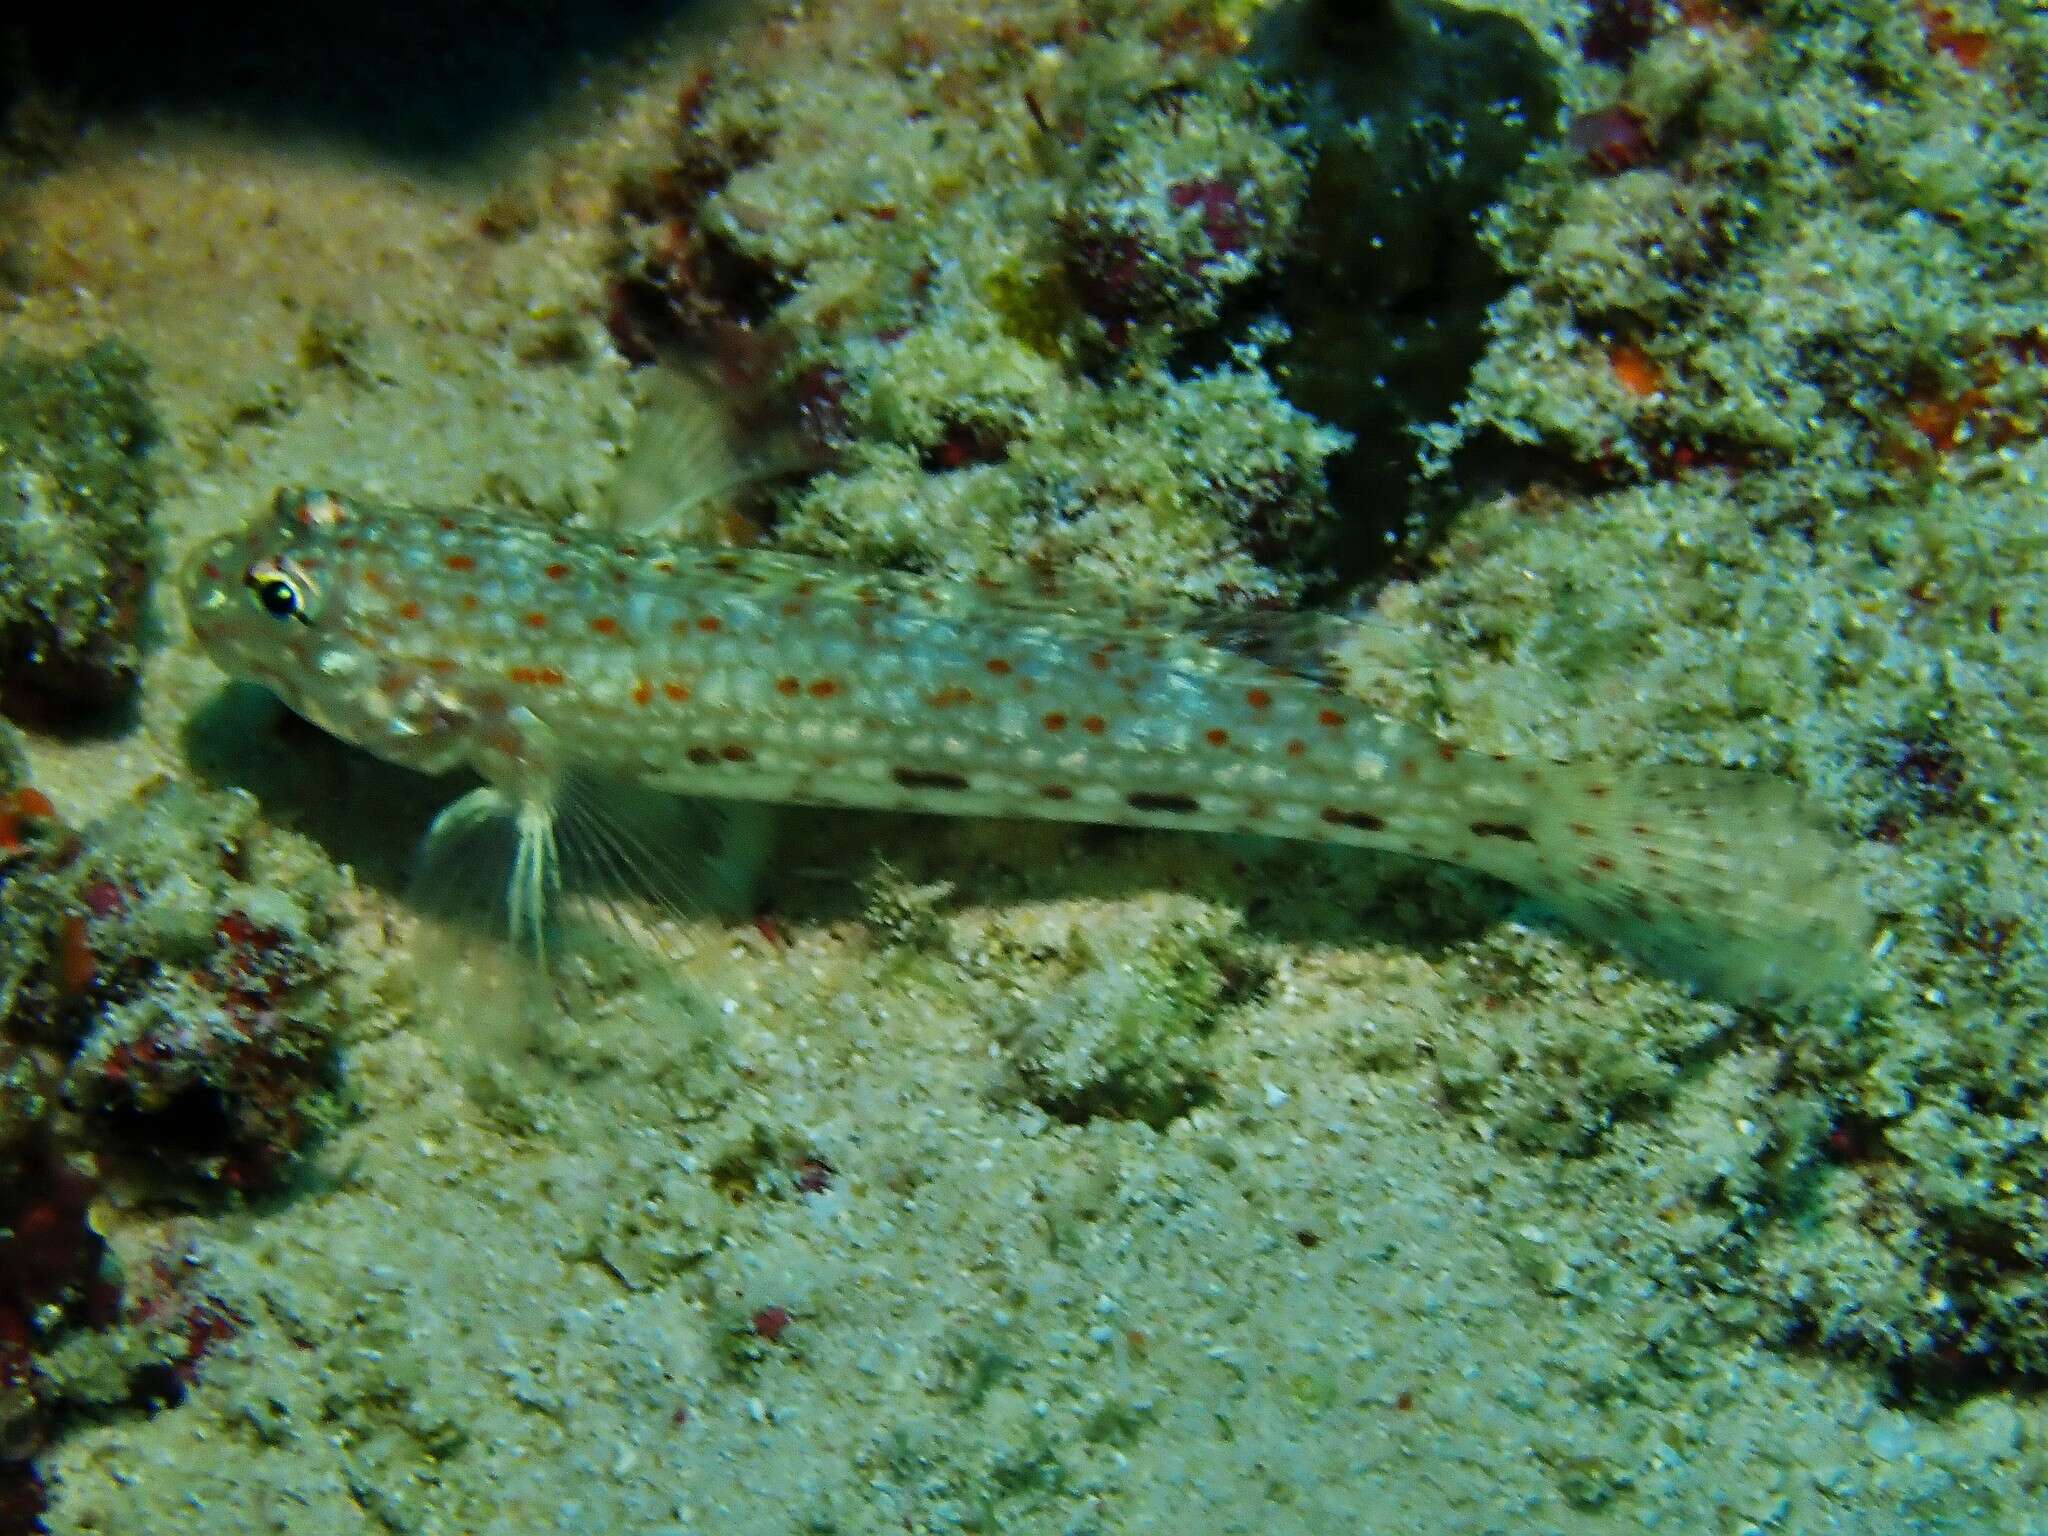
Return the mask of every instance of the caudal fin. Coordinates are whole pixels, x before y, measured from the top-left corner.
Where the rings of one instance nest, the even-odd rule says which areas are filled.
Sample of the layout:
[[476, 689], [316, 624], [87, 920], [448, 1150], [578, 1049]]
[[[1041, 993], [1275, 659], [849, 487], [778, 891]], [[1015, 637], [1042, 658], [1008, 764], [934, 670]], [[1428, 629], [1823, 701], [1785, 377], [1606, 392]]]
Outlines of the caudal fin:
[[1851, 989], [1869, 957], [1874, 917], [1851, 847], [1814, 817], [1794, 784], [1768, 775], [1713, 767], [1662, 765], [1620, 769], [1581, 764], [1501, 767], [1502, 792], [1516, 801], [1515, 838], [1488, 840], [1472, 862], [1543, 899], [1570, 923], [1718, 996], [1737, 1001], [1794, 1001]]

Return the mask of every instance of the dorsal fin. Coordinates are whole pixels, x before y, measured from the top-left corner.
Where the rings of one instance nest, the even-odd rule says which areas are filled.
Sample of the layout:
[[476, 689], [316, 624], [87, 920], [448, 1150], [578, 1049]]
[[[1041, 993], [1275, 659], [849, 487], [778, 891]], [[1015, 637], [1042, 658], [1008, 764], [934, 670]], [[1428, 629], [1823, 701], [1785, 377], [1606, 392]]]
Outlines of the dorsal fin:
[[1208, 608], [1195, 610], [1184, 622], [1188, 630], [1211, 645], [1327, 687], [1342, 687], [1345, 675], [1334, 654], [1353, 623], [1340, 613], [1323, 610], [1227, 609]]
[[735, 418], [718, 398], [707, 369], [659, 367], [646, 370], [634, 427], [609, 492], [605, 516], [610, 530], [620, 537], [657, 542], [709, 542], [716, 513], [727, 506], [740, 490], [773, 471], [751, 457]]

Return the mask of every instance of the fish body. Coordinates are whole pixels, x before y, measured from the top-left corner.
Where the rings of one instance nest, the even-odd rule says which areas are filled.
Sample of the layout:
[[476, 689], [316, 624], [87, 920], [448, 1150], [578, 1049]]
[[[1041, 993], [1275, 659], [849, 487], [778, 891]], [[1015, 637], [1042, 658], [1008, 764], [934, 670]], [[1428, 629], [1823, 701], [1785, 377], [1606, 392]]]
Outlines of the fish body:
[[1616, 770], [1473, 754], [1340, 691], [1153, 615], [1063, 595], [868, 571], [772, 552], [621, 545], [498, 514], [384, 508], [316, 490], [282, 493], [268, 517], [197, 552], [186, 570], [186, 606], [198, 640], [230, 673], [261, 681], [323, 729], [390, 760], [429, 772], [471, 766], [522, 828], [514, 904], [534, 923], [554, 879], [550, 839], [564, 781], [588, 773], [687, 796], [1245, 833], [1385, 849], [1478, 869], [1543, 896], [1579, 922], [1662, 936], [1687, 970], [1768, 991], [1859, 936], [1864, 920], [1832, 841], [1809, 824], [1778, 781], [1720, 769]]

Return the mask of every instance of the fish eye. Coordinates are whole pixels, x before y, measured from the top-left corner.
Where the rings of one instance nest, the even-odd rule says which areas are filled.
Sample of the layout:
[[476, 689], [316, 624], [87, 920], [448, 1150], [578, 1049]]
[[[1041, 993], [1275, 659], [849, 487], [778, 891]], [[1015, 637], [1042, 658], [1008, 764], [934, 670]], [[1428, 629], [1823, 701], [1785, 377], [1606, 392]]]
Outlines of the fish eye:
[[297, 619], [306, 623], [310, 604], [310, 593], [304, 578], [274, 562], [263, 562], [248, 568], [244, 580], [259, 606], [272, 617], [280, 620]]

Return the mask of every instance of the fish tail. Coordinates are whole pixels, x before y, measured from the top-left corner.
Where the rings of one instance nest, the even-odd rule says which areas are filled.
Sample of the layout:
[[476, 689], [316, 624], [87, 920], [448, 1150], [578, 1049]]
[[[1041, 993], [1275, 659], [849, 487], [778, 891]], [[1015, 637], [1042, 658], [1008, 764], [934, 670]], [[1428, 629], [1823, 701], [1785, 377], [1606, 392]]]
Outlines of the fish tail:
[[1734, 1001], [1799, 1001], [1849, 985], [1868, 956], [1873, 926], [1870, 901], [1851, 850], [1813, 815], [1794, 784], [1765, 774], [1713, 767], [1503, 763], [1460, 754], [1464, 807], [1480, 806], [1461, 825], [1460, 860], [1535, 895], [1575, 926], [1708, 991]]

